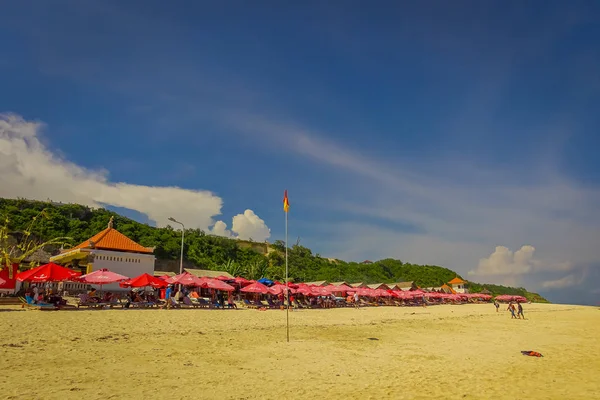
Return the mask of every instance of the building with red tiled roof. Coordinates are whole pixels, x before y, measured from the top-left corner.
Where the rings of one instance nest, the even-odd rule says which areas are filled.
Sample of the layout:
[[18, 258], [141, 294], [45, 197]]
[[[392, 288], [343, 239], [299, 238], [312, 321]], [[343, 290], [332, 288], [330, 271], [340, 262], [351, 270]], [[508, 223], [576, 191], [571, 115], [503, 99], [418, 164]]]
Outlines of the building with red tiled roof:
[[468, 291], [465, 286], [467, 282], [457, 277], [456, 277], [447, 283], [449, 284], [452, 289], [454, 293], [468, 293]]
[[[153, 274], [155, 258], [153, 254], [154, 249], [142, 246], [126, 236], [114, 228], [112, 216], [106, 228], [89, 239], [70, 249], [65, 250], [53, 257], [49, 261], [78, 268], [85, 274], [100, 269], [105, 268], [128, 277], [135, 277], [144, 273]], [[102, 289], [111, 290], [119, 290], [118, 284], [104, 285]]]

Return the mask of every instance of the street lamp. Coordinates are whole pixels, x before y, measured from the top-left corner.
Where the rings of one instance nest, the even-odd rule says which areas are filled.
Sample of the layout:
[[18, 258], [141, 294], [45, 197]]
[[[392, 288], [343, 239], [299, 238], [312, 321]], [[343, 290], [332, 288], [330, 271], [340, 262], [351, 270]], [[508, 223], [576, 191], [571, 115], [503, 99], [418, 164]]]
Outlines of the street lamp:
[[173, 217], [169, 217], [168, 220], [181, 225], [182, 227], [182, 233], [181, 246], [180, 265], [180, 272], [178, 273], [182, 274], [183, 272], [183, 260], [184, 244], [184, 240], [185, 228], [184, 224], [176, 220]]

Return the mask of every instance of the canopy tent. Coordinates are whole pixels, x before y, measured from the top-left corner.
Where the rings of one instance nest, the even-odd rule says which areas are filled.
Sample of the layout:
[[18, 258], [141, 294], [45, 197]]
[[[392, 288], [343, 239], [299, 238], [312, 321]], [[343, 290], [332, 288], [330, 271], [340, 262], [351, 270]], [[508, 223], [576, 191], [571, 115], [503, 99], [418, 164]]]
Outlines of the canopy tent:
[[17, 274], [16, 278], [18, 281], [39, 282], [57, 282], [70, 280], [82, 274], [80, 272], [69, 269], [53, 263], [49, 263]]

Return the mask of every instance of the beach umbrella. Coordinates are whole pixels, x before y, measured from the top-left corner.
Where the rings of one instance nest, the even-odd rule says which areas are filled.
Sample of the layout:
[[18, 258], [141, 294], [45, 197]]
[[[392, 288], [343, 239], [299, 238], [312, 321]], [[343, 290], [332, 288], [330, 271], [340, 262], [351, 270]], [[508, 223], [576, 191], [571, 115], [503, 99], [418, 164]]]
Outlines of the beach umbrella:
[[241, 289], [242, 292], [249, 293], [258, 293], [265, 294], [269, 293], [268, 287], [259, 282], [255, 282]]
[[128, 277], [113, 272], [107, 269], [100, 269], [79, 277], [77, 280], [81, 282], [100, 285], [113, 283], [123, 281], [129, 279]]
[[277, 295], [283, 292], [285, 292], [286, 288], [289, 288], [290, 293], [296, 293], [296, 290], [290, 287], [286, 287], [285, 285], [281, 284], [275, 284], [275, 285], [269, 288], [269, 292], [273, 294]]
[[264, 285], [269, 286], [273, 285], [273, 281], [266, 278], [262, 278], [258, 280], [258, 282]]
[[100, 285], [100, 290], [102, 290], [102, 285], [107, 284], [119, 282], [129, 279], [128, 277], [112, 272], [107, 269], [99, 269], [101, 270], [94, 271], [88, 274], [78, 277], [77, 281], [85, 283], [94, 284]]
[[49, 263], [20, 273], [16, 275], [16, 280], [20, 281], [37, 282], [56, 282], [72, 280], [80, 275], [81, 273], [53, 263]]
[[4, 285], [6, 282], [4, 279], [0, 278], [0, 286]]
[[144, 272], [144, 274], [122, 282], [120, 284], [121, 287], [145, 287], [149, 286], [155, 288], [160, 288], [168, 286], [166, 282], [158, 278], [148, 274]]
[[302, 294], [305, 295], [311, 295], [312, 293], [311, 288], [305, 285], [300, 285], [297, 290], [296, 288], [296, 293]]
[[169, 278], [165, 281], [170, 284], [179, 284], [185, 286], [197, 286], [195, 287], [201, 286], [202, 282], [201, 278], [199, 278], [192, 274], [187, 272], [183, 273]]
[[223, 275], [221, 275], [214, 278], [215, 279], [223, 281], [229, 281], [234, 279]]
[[222, 280], [207, 278], [206, 277], [200, 279], [200, 287], [214, 289], [224, 291], [232, 291], [236, 289], [232, 286], [226, 283], [221, 281]]

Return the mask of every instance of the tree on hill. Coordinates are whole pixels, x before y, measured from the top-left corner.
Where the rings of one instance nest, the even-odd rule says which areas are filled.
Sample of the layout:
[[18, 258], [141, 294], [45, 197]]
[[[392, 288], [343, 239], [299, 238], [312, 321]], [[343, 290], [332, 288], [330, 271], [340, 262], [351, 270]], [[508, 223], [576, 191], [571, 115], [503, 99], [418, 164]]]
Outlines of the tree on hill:
[[[61, 242], [76, 245], [88, 239], [105, 228], [110, 217], [114, 217], [114, 226], [122, 233], [146, 247], [155, 247], [154, 255], [160, 260], [178, 260], [180, 256], [181, 237], [179, 232], [169, 226], [157, 228], [134, 221], [104, 209], [95, 209], [75, 204], [62, 204], [25, 200], [0, 199], [0, 214], [8, 217], [5, 228], [6, 234], [25, 231], [41, 240], [40, 244], [46, 245]], [[340, 260], [332, 261], [312, 252], [309, 248], [302, 246], [299, 241], [288, 249], [289, 278], [294, 281], [314, 281], [323, 280], [373, 283], [411, 281], [422, 287], [440, 286], [459, 275], [449, 269], [437, 266], [412, 264], [393, 259], [385, 259], [369, 263], [348, 262]], [[210, 235], [198, 229], [185, 229], [184, 256], [186, 260], [200, 268], [226, 271], [232, 274], [256, 279], [263, 277], [279, 280], [285, 279], [285, 242], [277, 240], [269, 246], [274, 250], [267, 255], [258, 253], [250, 248], [240, 247], [235, 239]], [[489, 290], [496, 294], [513, 292], [522, 295], [523, 291], [531, 298], [535, 295], [522, 289], [485, 285]], [[481, 287], [471, 283], [473, 289]], [[37, 218], [42, 212], [45, 218]], [[32, 226], [31, 221], [35, 218], [36, 223]]]

